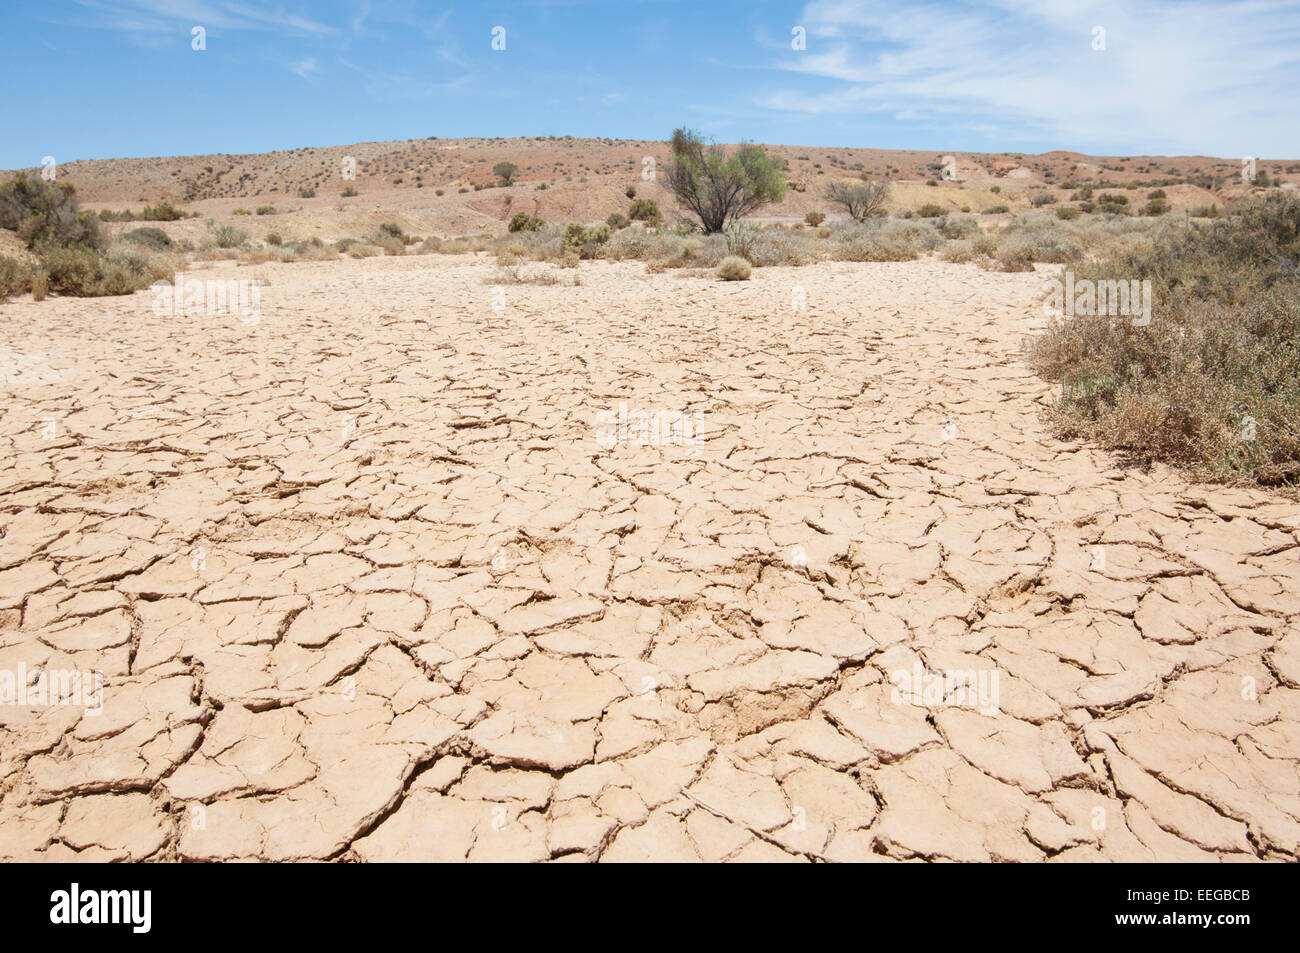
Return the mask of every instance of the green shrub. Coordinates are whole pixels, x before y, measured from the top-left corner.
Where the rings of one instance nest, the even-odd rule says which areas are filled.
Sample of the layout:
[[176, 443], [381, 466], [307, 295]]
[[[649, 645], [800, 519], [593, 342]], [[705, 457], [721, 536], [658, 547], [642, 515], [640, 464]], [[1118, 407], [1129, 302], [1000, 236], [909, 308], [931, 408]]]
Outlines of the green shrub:
[[518, 171], [518, 167], [514, 163], [507, 161], [503, 161], [496, 163], [493, 167], [493, 174], [497, 176], [504, 184], [511, 185]]
[[1041, 193], [1032, 197], [1030, 201], [1031, 206], [1035, 208], [1039, 208], [1045, 205], [1057, 203], [1057, 198], [1052, 193]]
[[1004, 204], [997, 204], [983, 210], [983, 214], [1001, 214], [1009, 212], [1009, 207]]
[[628, 218], [618, 212], [614, 212], [607, 217], [606, 222], [612, 229], [620, 229], [626, 227], [629, 222]]
[[256, 214], [260, 216], [265, 215], [272, 215], [277, 214], [276, 206], [264, 205], [256, 207]]
[[543, 219], [539, 217], [530, 215], [525, 212], [517, 212], [510, 219], [507, 227], [509, 232], [514, 233], [524, 231], [533, 232], [538, 230], [545, 224]]
[[175, 208], [170, 202], [162, 202], [157, 205], [147, 206], [141, 212], [140, 219], [146, 221], [175, 221], [185, 218], [186, 214], [183, 210]]
[[748, 280], [751, 276], [752, 268], [749, 262], [743, 258], [735, 255], [729, 255], [719, 263], [716, 273], [718, 277], [724, 280]]
[[945, 209], [941, 206], [935, 203], [926, 203], [916, 210], [917, 217], [926, 218], [936, 218], [946, 214]]
[[636, 199], [631, 203], [628, 213], [628, 218], [633, 221], [641, 221], [649, 225], [658, 224], [661, 220], [661, 214], [656, 201], [652, 199]]
[[809, 211], [804, 218], [804, 222], [809, 225], [815, 227], [820, 226], [825, 219], [825, 214], [819, 211]]
[[1071, 206], [1062, 206], [1055, 209], [1055, 214], [1058, 219], [1069, 221], [1077, 219], [1081, 214], [1079, 209]]
[[226, 249], [241, 247], [248, 239], [249, 233], [234, 226], [224, 224], [218, 225], [210, 218], [206, 224], [212, 239], [217, 248]]
[[30, 249], [38, 246], [100, 248], [99, 219], [93, 213], [80, 211], [75, 189], [70, 183], [50, 184], [34, 173], [16, 173], [12, 178], [0, 185], [0, 228], [14, 230]]
[[1163, 198], [1153, 198], [1142, 208], [1142, 215], [1155, 216], [1166, 214], [1170, 211], [1170, 204]]

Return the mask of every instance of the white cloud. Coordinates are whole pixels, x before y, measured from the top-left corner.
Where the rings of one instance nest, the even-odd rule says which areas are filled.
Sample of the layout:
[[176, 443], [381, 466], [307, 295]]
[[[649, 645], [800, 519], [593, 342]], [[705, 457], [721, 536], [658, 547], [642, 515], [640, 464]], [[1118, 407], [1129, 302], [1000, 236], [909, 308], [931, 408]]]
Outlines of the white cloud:
[[[776, 66], [802, 75], [796, 86], [771, 93], [762, 103], [769, 108], [828, 116], [873, 113], [909, 116], [950, 129], [955, 143], [977, 130], [1006, 139], [1045, 138], [1063, 147], [1101, 151], [1209, 153], [1221, 155], [1300, 155], [1300, 0], [1229, 0], [1225, 2], [1151, 0], [1087, 3], [1076, 0], [1040, 0], [1029, 5], [1002, 0], [917, 4], [816, 0], [805, 7], [798, 22], [807, 29], [807, 51], [782, 53]], [[1093, 27], [1105, 28], [1106, 50], [1093, 50]]]
[[291, 70], [300, 77], [304, 79], [312, 79], [319, 71], [319, 67], [317, 61], [313, 56], [292, 62], [291, 66]]

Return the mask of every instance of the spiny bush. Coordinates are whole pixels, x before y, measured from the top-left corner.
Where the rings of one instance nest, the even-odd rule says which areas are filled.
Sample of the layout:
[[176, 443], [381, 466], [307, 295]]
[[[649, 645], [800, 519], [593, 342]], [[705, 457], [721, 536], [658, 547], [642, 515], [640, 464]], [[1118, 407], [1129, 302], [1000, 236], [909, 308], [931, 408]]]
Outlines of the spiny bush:
[[1076, 280], [1151, 280], [1153, 295], [1150, 324], [1136, 327], [1126, 318], [1079, 315], [1054, 319], [1045, 334], [1030, 342], [1030, 357], [1039, 374], [1062, 385], [1051, 414], [1062, 433], [1085, 436], [1111, 448], [1184, 466], [1200, 477], [1225, 480], [1251, 479], [1264, 484], [1300, 484], [1300, 296], [1300, 198], [1277, 196], [1240, 206], [1211, 224], [1160, 233], [1151, 246], [1076, 265]]
[[724, 280], [747, 280], [751, 277], [752, 269], [751, 264], [745, 259], [735, 255], [728, 255], [719, 263], [716, 273], [718, 277]]

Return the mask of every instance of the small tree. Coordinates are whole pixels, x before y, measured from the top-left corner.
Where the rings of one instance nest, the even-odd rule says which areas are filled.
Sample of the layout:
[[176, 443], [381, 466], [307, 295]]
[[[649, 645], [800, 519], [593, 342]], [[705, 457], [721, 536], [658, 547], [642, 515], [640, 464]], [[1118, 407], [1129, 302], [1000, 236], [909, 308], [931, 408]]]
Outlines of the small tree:
[[840, 205], [857, 223], [865, 222], [868, 218], [884, 214], [885, 201], [888, 193], [887, 183], [867, 180], [861, 183], [839, 182], [832, 182], [828, 185], [824, 196], [827, 201]]
[[494, 165], [493, 172], [504, 184], [509, 185], [513, 183], [513, 180], [518, 171], [517, 167], [514, 163], [507, 161], [502, 161]]
[[727, 225], [765, 205], [783, 199], [785, 187], [782, 176], [785, 161], [769, 157], [763, 148], [751, 143], [743, 143], [737, 152], [729, 156], [716, 144], [707, 145], [697, 133], [684, 129], [676, 129], [670, 141], [671, 160], [667, 173], [667, 180], [679, 203], [696, 216], [707, 234], [720, 232]]

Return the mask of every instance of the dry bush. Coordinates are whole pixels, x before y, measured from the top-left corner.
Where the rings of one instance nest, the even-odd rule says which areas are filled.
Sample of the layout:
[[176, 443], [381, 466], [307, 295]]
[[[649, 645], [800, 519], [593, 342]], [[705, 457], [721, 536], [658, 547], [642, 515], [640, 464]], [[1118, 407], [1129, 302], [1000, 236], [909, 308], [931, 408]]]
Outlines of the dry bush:
[[719, 264], [716, 273], [718, 277], [724, 280], [747, 280], [751, 277], [752, 269], [751, 264], [745, 259], [736, 255], [728, 255]]
[[1163, 232], [1151, 246], [1075, 266], [1076, 279], [1150, 280], [1154, 291], [1151, 322], [1137, 327], [1124, 317], [1074, 315], [1053, 320], [1047, 332], [1030, 342], [1030, 357], [1038, 373], [1062, 385], [1052, 413], [1061, 432], [1086, 436], [1112, 448], [1181, 465], [1202, 477], [1221, 480], [1252, 479], [1260, 483], [1300, 485], [1300, 298], [1300, 199], [1279, 197], [1251, 203], [1210, 224], [1178, 232]]
[[22, 261], [6, 256], [0, 256], [0, 302], [11, 296], [26, 293], [32, 289], [33, 271], [32, 266]]

